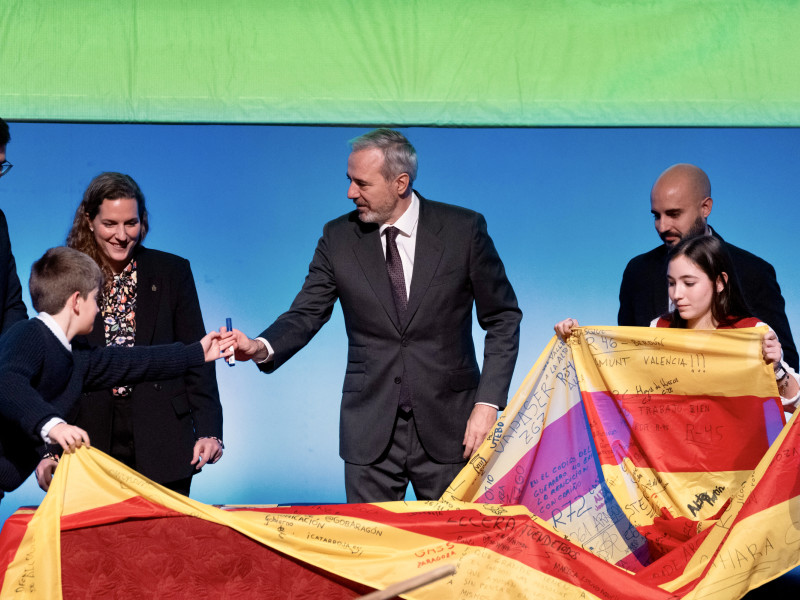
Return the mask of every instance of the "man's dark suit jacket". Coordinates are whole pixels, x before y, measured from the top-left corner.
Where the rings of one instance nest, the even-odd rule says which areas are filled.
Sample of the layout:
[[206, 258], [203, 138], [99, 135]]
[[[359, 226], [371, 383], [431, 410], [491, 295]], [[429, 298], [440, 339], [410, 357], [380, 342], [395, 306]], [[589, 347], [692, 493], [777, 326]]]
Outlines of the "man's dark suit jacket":
[[[149, 381], [135, 385], [131, 397], [133, 431], [137, 471], [159, 483], [168, 483], [189, 477], [196, 471], [190, 463], [196, 438], [207, 436], [222, 438], [222, 410], [219, 398], [214, 363], [209, 363], [192, 369], [183, 377], [160, 381]], [[141, 247], [134, 252], [137, 263], [137, 286], [135, 346], [147, 346], [177, 342], [190, 343], [198, 341], [206, 334], [189, 261], [175, 255]], [[74, 423], [88, 432], [93, 446], [109, 454], [111, 446], [113, 399], [110, 390], [83, 393], [79, 405], [79, 411]], [[92, 333], [84, 339], [76, 338], [77, 345], [105, 346], [105, 338], [102, 317], [99, 313]]]
[[[724, 241], [717, 233], [713, 232], [723, 243], [728, 252], [745, 299], [753, 315], [773, 328], [781, 342], [785, 361], [796, 370], [798, 369], [798, 356], [785, 312], [785, 304], [772, 265], [755, 255]], [[668, 312], [668, 292], [666, 276], [668, 248], [664, 244], [646, 253], [635, 257], [628, 263], [624, 272], [619, 295], [620, 305], [617, 323], [622, 326], [648, 326], [653, 319]]]
[[0, 333], [4, 333], [17, 322], [27, 319], [26, 308], [22, 300], [21, 285], [17, 274], [15, 262], [12, 251], [7, 227], [7, 223], [4, 213], [0, 210], [0, 300], [3, 304], [0, 308]]
[[[340, 415], [340, 456], [351, 464], [371, 464], [389, 444], [397, 410], [402, 377], [411, 385], [413, 409], [420, 439], [429, 456], [442, 463], [462, 462], [463, 440], [467, 421], [476, 401], [484, 401], [504, 407], [518, 350], [520, 314], [515, 295], [481, 215], [459, 207], [426, 200], [418, 194], [420, 209], [413, 271], [406, 317], [399, 323], [394, 303], [378, 225], [361, 223], [355, 211], [326, 224], [302, 288], [289, 309], [261, 334], [276, 352], [272, 361], [259, 366], [265, 372], [273, 372], [304, 346], [329, 319], [337, 297], [341, 302], [349, 344]], [[486, 332], [483, 370], [479, 370], [472, 337], [473, 302], [479, 324]]]

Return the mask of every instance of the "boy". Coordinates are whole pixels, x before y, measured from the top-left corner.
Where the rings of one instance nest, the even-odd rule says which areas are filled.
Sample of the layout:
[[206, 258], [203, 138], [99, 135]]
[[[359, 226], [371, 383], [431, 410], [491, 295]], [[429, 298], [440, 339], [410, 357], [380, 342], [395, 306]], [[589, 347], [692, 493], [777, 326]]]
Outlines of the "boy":
[[66, 423], [79, 396], [84, 389], [106, 388], [123, 383], [134, 383], [150, 379], [164, 379], [181, 375], [188, 368], [232, 354], [232, 346], [221, 353], [218, 332], [209, 333], [198, 342], [187, 346], [179, 343], [159, 346], [137, 347], [71, 348], [73, 336], [89, 334], [98, 310], [97, 298], [103, 279], [100, 269], [89, 256], [65, 246], [49, 249], [32, 267], [29, 285], [33, 306], [40, 313], [37, 317], [17, 323], [0, 340], [0, 495], [17, 488], [33, 471], [39, 461], [42, 444], [58, 444], [68, 453], [91, 441], [84, 430]]

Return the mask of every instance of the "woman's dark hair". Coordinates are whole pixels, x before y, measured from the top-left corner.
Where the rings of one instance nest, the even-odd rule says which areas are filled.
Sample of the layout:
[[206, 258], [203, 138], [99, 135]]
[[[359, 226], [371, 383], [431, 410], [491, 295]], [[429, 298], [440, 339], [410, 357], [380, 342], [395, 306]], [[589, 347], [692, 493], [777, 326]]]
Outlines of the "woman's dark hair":
[[124, 198], [132, 198], [136, 200], [141, 229], [140, 237], [137, 243], [141, 244], [149, 229], [147, 213], [144, 196], [137, 183], [128, 175], [115, 172], [103, 172], [92, 180], [84, 193], [82, 201], [76, 211], [73, 223], [66, 240], [66, 245], [90, 256], [100, 267], [108, 285], [113, 278], [113, 273], [105, 258], [99, 248], [90, 227], [89, 221], [96, 217], [104, 200], [114, 200]]
[[[680, 256], [684, 256], [697, 266], [708, 276], [712, 283], [712, 292], [711, 313], [716, 322], [723, 325], [728, 325], [751, 315], [743, 296], [728, 253], [720, 239], [710, 235], [700, 235], [683, 239], [670, 250], [667, 261], [671, 261]], [[686, 328], [687, 324], [686, 320], [681, 318], [676, 308], [668, 317], [671, 328]], [[722, 291], [717, 291], [716, 281], [722, 281]]]

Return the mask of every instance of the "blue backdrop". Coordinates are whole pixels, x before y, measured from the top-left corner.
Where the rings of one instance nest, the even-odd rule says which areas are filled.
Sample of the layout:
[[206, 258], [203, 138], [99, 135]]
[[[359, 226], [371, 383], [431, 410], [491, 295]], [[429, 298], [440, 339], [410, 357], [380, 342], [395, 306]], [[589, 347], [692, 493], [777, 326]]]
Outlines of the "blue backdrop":
[[[800, 145], [800, 129], [441, 129], [409, 128], [404, 131], [417, 149], [421, 163], [416, 187], [427, 197], [483, 212], [523, 309], [521, 350], [511, 390], [516, 389], [551, 335], [554, 322], [570, 315], [584, 324], [615, 324], [621, 273], [628, 259], [659, 244], [649, 211], [649, 190], [658, 173], [675, 162], [693, 162], [709, 172], [715, 204], [709, 221], [728, 241], [762, 256], [774, 265], [787, 302], [788, 321], [797, 327], [800, 306], [795, 272], [796, 224], [800, 215], [795, 181]], [[248, 126], [12, 124], [7, 158], [16, 166], [0, 183], [0, 205], [6, 214], [21, 281], [26, 288], [31, 263], [49, 247], [62, 244], [85, 187], [94, 176], [105, 169], [126, 172], [138, 181], [148, 200], [151, 228], [146, 245], [191, 259], [207, 328], [217, 328], [232, 316], [234, 325], [253, 337], [288, 307], [301, 284], [324, 222], [353, 208], [346, 196], [347, 140], [366, 131], [362, 128]], [[338, 410], [347, 346], [339, 308], [332, 319], [306, 348], [272, 376], [261, 375], [252, 364], [216, 365], [225, 413], [225, 456], [195, 479], [192, 497], [207, 503], [344, 502], [342, 463], [338, 456]], [[21, 489], [6, 496], [0, 508], [0, 522], [20, 505], [38, 504], [43, 496], [32, 477]], [[481, 351], [482, 331], [476, 326], [475, 337]]]

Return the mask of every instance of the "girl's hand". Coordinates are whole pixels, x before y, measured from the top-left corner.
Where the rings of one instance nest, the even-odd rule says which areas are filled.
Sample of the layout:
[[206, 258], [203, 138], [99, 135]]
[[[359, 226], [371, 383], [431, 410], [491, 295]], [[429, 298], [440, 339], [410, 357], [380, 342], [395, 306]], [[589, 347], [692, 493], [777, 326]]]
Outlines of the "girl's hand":
[[554, 329], [556, 333], [565, 343], [570, 336], [574, 327], [579, 327], [579, 323], [574, 318], [568, 318], [554, 325]]
[[779, 368], [782, 355], [782, 347], [774, 331], [769, 331], [762, 337], [762, 354], [764, 359], [767, 364], [772, 364], [775, 369]]

